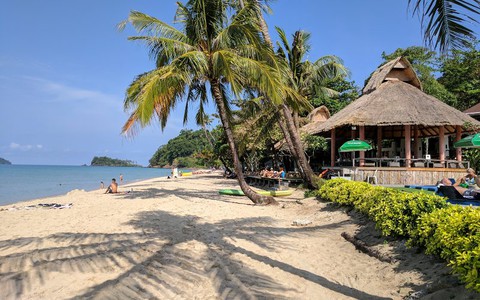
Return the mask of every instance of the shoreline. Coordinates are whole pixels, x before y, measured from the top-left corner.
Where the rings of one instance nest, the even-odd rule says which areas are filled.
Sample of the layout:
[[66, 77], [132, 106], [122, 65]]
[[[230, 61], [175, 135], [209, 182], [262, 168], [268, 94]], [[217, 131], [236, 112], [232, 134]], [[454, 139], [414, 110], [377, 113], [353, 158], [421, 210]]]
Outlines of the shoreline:
[[[113, 173], [118, 172], [129, 175], [128, 170], [132, 167], [121, 167], [113, 169], [117, 167], [93, 167], [88, 169], [103, 169], [108, 171], [93, 172], [87, 171], [85, 174], [82, 166], [52, 165], [11, 165], [15, 167], [22, 167], [13, 173], [17, 176], [15, 180], [9, 180], [8, 173], [0, 173], [0, 179], [6, 180], [6, 188], [3, 192], [0, 198], [0, 207], [12, 205], [20, 205], [24, 202], [62, 196], [74, 190], [84, 190], [88, 192], [100, 189], [100, 181], [105, 182], [105, 190], [110, 183], [110, 178], [114, 177], [118, 179], [118, 176], [109, 175], [105, 177], [105, 172], [109, 172]], [[129, 184], [158, 177], [168, 176], [169, 169], [156, 169], [160, 171], [152, 172], [132, 171], [132, 180], [125, 181], [122, 185]], [[47, 169], [50, 168], [74, 168], [65, 173], [58, 173], [69, 177], [65, 183], [58, 175], [52, 176], [48, 173], [44, 179], [42, 167], [46, 167], [46, 172], [58, 172], [57, 169]], [[22, 182], [33, 180], [33, 178], [40, 178], [40, 180], [34, 180], [34, 183], [26, 188], [22, 187]], [[24, 168], [34, 167], [34, 173], [28, 175]], [[134, 168], [132, 169], [151, 170], [151, 168]], [[85, 178], [97, 178], [98, 182], [95, 180], [85, 180]], [[166, 174], [154, 174], [163, 172]], [[63, 169], [58, 169], [63, 172]]]
[[[107, 190], [108, 185], [105, 185], [105, 188], [101, 189], [102, 188], [90, 189], [73, 189], [65, 193], [54, 195], [42, 197], [38, 197], [30, 199], [17, 201], [7, 204], [1, 204], [0, 209], [4, 209], [8, 206], [15, 207], [19, 205], [26, 206], [31, 205], [30, 202], [40, 201], [46, 199], [53, 199], [63, 197], [68, 195], [69, 193], [77, 191], [84, 191], [85, 193], [89, 193], [102, 190], [103, 191]], [[133, 180], [126, 183], [118, 186], [120, 192], [116, 194], [124, 194], [121, 192], [129, 192], [120, 190], [124, 187], [132, 188], [129, 186], [143, 183], [146, 183], [151, 180], [159, 180], [163, 179], [168, 180], [164, 175], [159, 177], [155, 177], [144, 179]], [[202, 170], [206, 169], [195, 169], [185, 169], [194, 171]], [[180, 179], [181, 177], [177, 177], [176, 180]], [[213, 173], [215, 172], [210, 172]]]
[[[428, 289], [433, 285], [444, 284], [433, 296], [439, 299], [446, 298], [453, 294], [460, 299], [471, 296], [462, 286], [456, 286], [445, 263], [405, 247], [402, 241], [385, 241], [371, 224], [358, 215], [312, 198], [304, 199], [302, 190], [296, 190], [291, 196], [278, 198], [279, 206], [256, 206], [246, 197], [219, 195], [218, 190], [228, 188], [238, 188], [238, 181], [223, 178], [218, 172], [173, 179], [158, 177], [120, 186], [120, 190], [133, 188], [133, 192], [126, 194], [104, 194], [99, 190], [88, 192], [75, 191], [66, 195], [48, 198], [57, 203], [74, 203], [70, 209], [57, 209], [38, 208], [29, 210], [1, 211], [2, 225], [0, 229], [0, 299], [54, 299], [77, 298], [113, 299], [134, 298], [182, 299], [269, 298], [304, 299], [402, 299], [413, 292]], [[358, 251], [340, 235], [344, 232], [358, 237], [383, 254], [396, 258], [395, 263], [385, 263]], [[294, 226], [307, 219], [307, 226]], [[22, 203], [36, 203], [37, 199]]]

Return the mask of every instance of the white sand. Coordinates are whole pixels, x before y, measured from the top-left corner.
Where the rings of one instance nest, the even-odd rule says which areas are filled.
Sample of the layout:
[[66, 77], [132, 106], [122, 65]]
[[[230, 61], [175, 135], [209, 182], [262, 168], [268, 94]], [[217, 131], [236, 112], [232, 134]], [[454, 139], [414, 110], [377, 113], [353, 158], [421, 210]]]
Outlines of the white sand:
[[[401, 242], [383, 243], [383, 239], [360, 217], [349, 216], [344, 210], [312, 199], [303, 200], [303, 191], [297, 191], [291, 197], [279, 198], [280, 206], [254, 206], [246, 197], [222, 196], [217, 193], [220, 188], [237, 188], [236, 180], [226, 180], [217, 175], [210, 174], [169, 180], [159, 178], [120, 187], [120, 191], [134, 190], [130, 194], [104, 195], [101, 190], [92, 192], [72, 191], [68, 195], [16, 204], [18, 207], [41, 203], [74, 203], [71, 209], [25, 209], [0, 211], [0, 299], [66, 299], [70, 298], [125, 299], [243, 299], [269, 298], [310, 299], [401, 299], [413, 291], [426, 290], [430, 292], [441, 289], [428, 297], [472, 297], [461, 287], [450, 288], [455, 279], [445, 274], [449, 272], [444, 263], [406, 249]], [[339, 235], [343, 232], [355, 234], [381, 252], [397, 259], [395, 263], [385, 263], [358, 251]], [[291, 226], [295, 220], [312, 221], [305, 227]]]

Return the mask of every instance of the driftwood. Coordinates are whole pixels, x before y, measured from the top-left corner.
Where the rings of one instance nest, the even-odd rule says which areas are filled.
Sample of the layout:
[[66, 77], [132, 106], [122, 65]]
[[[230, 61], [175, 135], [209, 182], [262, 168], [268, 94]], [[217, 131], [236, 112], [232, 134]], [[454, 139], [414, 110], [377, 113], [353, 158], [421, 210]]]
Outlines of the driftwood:
[[392, 263], [396, 260], [379, 252], [378, 250], [372, 249], [365, 243], [357, 238], [348, 234], [349, 233], [343, 232], [341, 235], [344, 239], [348, 241], [354, 245], [356, 249], [372, 257], [374, 257], [383, 262]]

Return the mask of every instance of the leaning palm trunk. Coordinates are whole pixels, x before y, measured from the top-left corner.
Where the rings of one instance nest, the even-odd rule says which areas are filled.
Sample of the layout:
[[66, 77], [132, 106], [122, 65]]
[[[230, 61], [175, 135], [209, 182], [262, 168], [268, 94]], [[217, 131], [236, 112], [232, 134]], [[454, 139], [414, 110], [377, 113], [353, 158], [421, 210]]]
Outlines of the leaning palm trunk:
[[[317, 185], [314, 179], [314, 174], [306, 158], [303, 145], [300, 138], [296, 124], [291, 111], [287, 105], [283, 104], [281, 108], [286, 124], [286, 130], [282, 129], [290, 151], [300, 170], [302, 177], [310, 188], [316, 188]], [[259, 6], [258, 0], [254, 0], [257, 5], [257, 13], [261, 31], [266, 42], [273, 50], [273, 44], [268, 31], [268, 27]], [[280, 128], [283, 126], [282, 121], [279, 121]], [[243, 6], [243, 1], [241, 1], [241, 5]]]
[[291, 111], [287, 105], [283, 104], [282, 107], [282, 112], [285, 119], [286, 126], [291, 140], [291, 152], [299, 166], [301, 170], [303, 179], [306, 181], [307, 185], [311, 188], [316, 188], [317, 186], [314, 173], [307, 159], [304, 151], [304, 147], [294, 121]]
[[217, 105], [220, 118], [226, 134], [228, 143], [232, 152], [234, 168], [237, 176], [238, 182], [244, 194], [256, 204], [262, 204], [266, 205], [271, 204], [277, 204], [274, 198], [270, 196], [263, 196], [254, 192], [246, 182], [244, 176], [242, 168], [236, 147], [231, 128], [231, 124], [226, 112], [226, 109], [223, 97], [218, 80], [212, 78], [211, 83], [211, 88], [213, 97]]

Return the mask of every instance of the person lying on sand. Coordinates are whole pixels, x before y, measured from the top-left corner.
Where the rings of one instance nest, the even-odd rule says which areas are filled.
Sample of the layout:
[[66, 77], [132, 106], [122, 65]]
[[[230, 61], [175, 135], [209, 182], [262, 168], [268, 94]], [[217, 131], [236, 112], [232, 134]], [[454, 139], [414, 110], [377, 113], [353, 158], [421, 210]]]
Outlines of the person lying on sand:
[[110, 193], [118, 193], [118, 183], [117, 185], [116, 180], [117, 179], [113, 178], [111, 183], [105, 192], [105, 194]]

